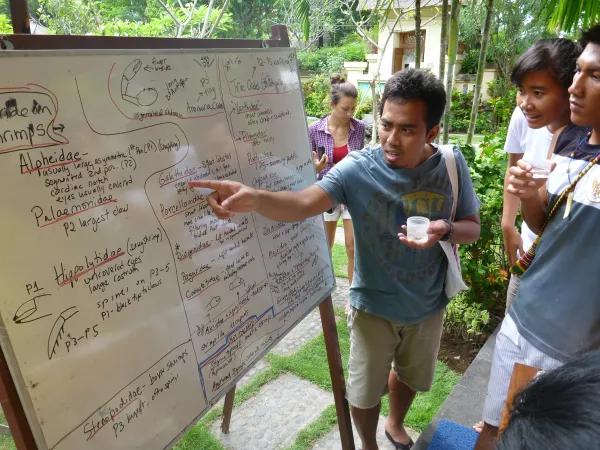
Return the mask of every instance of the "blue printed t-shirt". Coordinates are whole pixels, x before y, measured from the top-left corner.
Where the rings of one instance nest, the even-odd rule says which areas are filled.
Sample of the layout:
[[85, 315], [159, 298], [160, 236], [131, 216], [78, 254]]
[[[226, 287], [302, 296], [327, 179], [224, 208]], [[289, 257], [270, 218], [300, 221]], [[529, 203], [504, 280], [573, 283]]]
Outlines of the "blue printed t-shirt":
[[[406, 324], [418, 323], [445, 307], [449, 301], [444, 289], [447, 260], [441, 246], [436, 245], [424, 250], [417, 250], [406, 247], [397, 237], [410, 216], [425, 216], [431, 220], [450, 219], [452, 207], [452, 190], [443, 156], [439, 150], [415, 169], [393, 169], [386, 164], [381, 145], [361, 151], [351, 153], [331, 169], [327, 175], [317, 183], [330, 197], [335, 204], [346, 204], [352, 218], [355, 238], [355, 257], [354, 276], [350, 294], [350, 306], [391, 321]], [[459, 149], [454, 147], [459, 183], [456, 219], [464, 218], [475, 214], [481, 205], [474, 191], [465, 160]]]

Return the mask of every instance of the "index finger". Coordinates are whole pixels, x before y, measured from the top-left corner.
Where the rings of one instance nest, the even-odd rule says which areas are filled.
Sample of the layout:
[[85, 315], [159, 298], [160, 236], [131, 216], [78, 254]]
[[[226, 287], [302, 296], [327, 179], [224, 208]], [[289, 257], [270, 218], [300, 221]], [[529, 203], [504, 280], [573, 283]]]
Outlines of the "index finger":
[[523, 160], [519, 160], [518, 162], [517, 160], [517, 166], [526, 171], [530, 171], [532, 168], [531, 164], [527, 161]]
[[194, 180], [196, 181], [192, 181], [188, 182], [188, 185], [193, 188], [207, 188], [211, 189], [216, 190], [222, 186], [224, 182], [223, 181], [207, 180]]
[[530, 166], [529, 169], [525, 168], [521, 168], [520, 166], [514, 166], [509, 169], [509, 173], [514, 176], [517, 177], [527, 177], [529, 173], [529, 177], [531, 177], [532, 176], [529, 171], [531, 168]]

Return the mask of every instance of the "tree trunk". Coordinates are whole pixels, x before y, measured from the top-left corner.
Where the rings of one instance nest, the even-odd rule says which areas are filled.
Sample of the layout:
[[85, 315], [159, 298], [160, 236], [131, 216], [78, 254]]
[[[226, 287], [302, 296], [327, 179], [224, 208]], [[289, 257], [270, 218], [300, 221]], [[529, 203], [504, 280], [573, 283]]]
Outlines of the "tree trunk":
[[376, 89], [376, 85], [378, 82], [378, 78], [374, 77], [374, 78], [371, 82], [372, 106], [373, 123], [372, 126], [372, 134], [370, 144], [371, 146], [375, 146], [377, 139], [378, 115], [377, 102]]
[[421, 0], [415, 0], [415, 68], [420, 70], [421, 56]]
[[446, 88], [446, 103], [444, 117], [443, 144], [448, 144], [449, 135], [451, 111], [450, 112], [453, 84], [454, 74], [456, 58], [458, 47], [459, 18], [460, 14], [460, 0], [452, 0], [450, 24], [450, 31], [448, 47], [448, 62]]
[[444, 81], [445, 65], [446, 55], [448, 40], [448, 0], [442, 0], [442, 21], [441, 28], [442, 26], [441, 35], [440, 51], [439, 74], [439, 79]]
[[479, 106], [480, 102], [483, 77], [485, 69], [488, 43], [490, 35], [494, 2], [494, 0], [488, 0], [487, 5], [487, 9], [482, 41], [478, 65], [477, 76], [474, 91], [473, 103], [467, 137], [467, 144], [471, 144], [473, 136], [475, 132]]

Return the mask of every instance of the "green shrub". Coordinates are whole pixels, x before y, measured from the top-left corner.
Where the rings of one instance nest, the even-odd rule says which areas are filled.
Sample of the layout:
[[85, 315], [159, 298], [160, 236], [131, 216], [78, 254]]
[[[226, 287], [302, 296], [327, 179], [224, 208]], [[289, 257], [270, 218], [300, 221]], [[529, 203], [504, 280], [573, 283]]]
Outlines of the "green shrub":
[[354, 116], [357, 118], [361, 119], [363, 115], [372, 113], [372, 101], [370, 96], [363, 94], [363, 92], [359, 90], [359, 95], [357, 101], [357, 105], [356, 110]]
[[462, 293], [452, 299], [448, 306], [444, 322], [444, 330], [448, 333], [462, 338], [463, 339], [476, 338], [489, 332], [490, 314], [481, 303], [470, 303], [466, 301]]
[[328, 76], [322, 74], [311, 77], [308, 81], [304, 82], [302, 86], [304, 97], [306, 113], [307, 115], [315, 117], [323, 117], [328, 113], [330, 108], [329, 103], [330, 80]]
[[504, 311], [508, 276], [508, 270], [503, 243], [501, 220], [503, 201], [503, 182], [507, 161], [507, 156], [503, 149], [506, 136], [506, 127], [496, 133], [485, 136], [478, 149], [465, 145], [461, 147], [468, 165], [474, 188], [482, 204], [480, 211], [481, 229], [480, 238], [475, 244], [458, 246], [461, 258], [463, 277], [470, 289], [463, 293], [461, 297], [453, 300], [457, 304], [451, 307], [452, 313], [448, 318], [446, 326], [460, 335], [475, 337], [479, 334], [490, 332], [502, 316]]
[[[488, 103], [491, 108], [499, 127], [508, 127], [511, 117], [516, 105], [515, 101], [517, 88], [513, 88], [507, 96], [496, 96], [490, 99]], [[491, 91], [493, 88], [493, 83], [487, 83]]]
[[338, 47], [321, 48], [315, 51], [306, 51], [298, 53], [298, 60], [300, 70], [314, 71], [323, 74], [328, 74], [336, 72], [342, 72], [344, 61], [366, 61], [365, 56], [368, 51], [367, 46], [363, 43], [351, 43]]
[[473, 91], [468, 91], [467, 93], [463, 93], [455, 88], [452, 92], [452, 100], [450, 112], [451, 113], [450, 132], [455, 133], [465, 133], [468, 129], [473, 101]]
[[[488, 134], [498, 132], [502, 127], [507, 127], [511, 116], [515, 106], [515, 92], [511, 91], [510, 96], [493, 98], [481, 104], [476, 123], [476, 133]], [[450, 129], [450, 133], [466, 133], [469, 127], [471, 112], [473, 101], [473, 91], [469, 91], [465, 93], [455, 89], [452, 93]]]
[[476, 50], [470, 50], [465, 54], [465, 58], [463, 59], [459, 73], [464, 74], [477, 74], [479, 56], [480, 52]]
[[5, 15], [4, 14], [0, 14], [0, 34], [12, 34], [13, 31], [11, 19]]

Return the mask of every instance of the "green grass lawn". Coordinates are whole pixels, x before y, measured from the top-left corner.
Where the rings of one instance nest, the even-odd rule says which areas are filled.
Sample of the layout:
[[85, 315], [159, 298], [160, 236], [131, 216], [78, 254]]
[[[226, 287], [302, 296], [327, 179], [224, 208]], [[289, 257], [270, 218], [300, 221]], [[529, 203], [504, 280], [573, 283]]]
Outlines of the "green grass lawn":
[[[459, 145], [466, 143], [467, 134], [450, 134], [449, 138], [449, 142], [452, 143]], [[484, 137], [484, 136], [479, 134], [475, 134], [473, 137], [472, 143], [476, 145], [482, 142]]]
[[338, 277], [348, 278], [347, 273], [348, 258], [347, 257], [345, 246], [341, 244], [335, 243], [332, 250], [332, 257], [335, 275]]
[[[0, 434], [0, 450], [16, 450], [16, 447], [12, 438], [12, 437], [2, 434]], [[0, 423], [5, 425], [9, 425], [2, 410], [0, 408]]]

